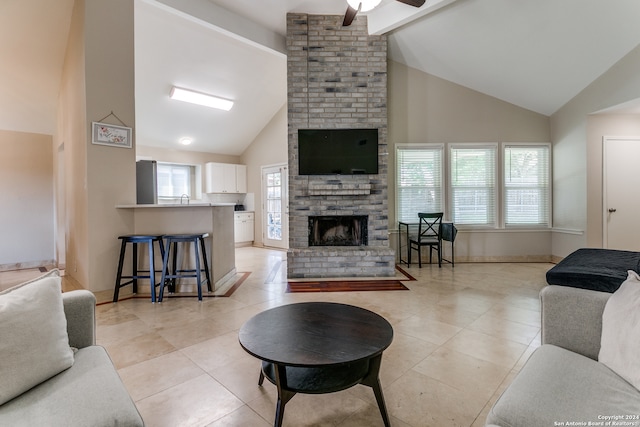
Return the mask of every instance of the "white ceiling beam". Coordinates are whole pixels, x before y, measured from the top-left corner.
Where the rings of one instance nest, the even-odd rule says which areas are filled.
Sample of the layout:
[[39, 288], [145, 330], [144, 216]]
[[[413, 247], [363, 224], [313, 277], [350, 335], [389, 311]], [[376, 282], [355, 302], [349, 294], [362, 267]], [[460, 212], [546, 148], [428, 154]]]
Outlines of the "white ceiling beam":
[[421, 17], [434, 12], [458, 0], [428, 0], [422, 7], [418, 8], [396, 1], [384, 4], [375, 9], [367, 13], [368, 19], [368, 26], [369, 34], [375, 35], [379, 35], [387, 33]]
[[270, 50], [286, 55], [286, 38], [246, 18], [221, 7], [210, 1], [206, 0], [142, 0], [152, 4], [162, 4], [189, 16], [193, 19], [200, 20], [225, 31], [228, 35], [257, 46], [261, 46]]

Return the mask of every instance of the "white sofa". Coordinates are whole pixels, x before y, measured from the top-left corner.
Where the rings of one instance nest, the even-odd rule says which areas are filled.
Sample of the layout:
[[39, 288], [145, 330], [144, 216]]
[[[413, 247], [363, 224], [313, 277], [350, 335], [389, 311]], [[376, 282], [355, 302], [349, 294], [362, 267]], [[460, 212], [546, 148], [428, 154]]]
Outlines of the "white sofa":
[[61, 294], [67, 326], [69, 345], [77, 349], [73, 355], [73, 365], [0, 406], [0, 426], [20, 426], [77, 427], [124, 426], [144, 426], [143, 421], [107, 353], [103, 347], [95, 345], [95, 296], [85, 289]]
[[[500, 397], [489, 412], [486, 422], [486, 426], [517, 427], [535, 427], [569, 425], [617, 425], [640, 426], [640, 391], [604, 364], [598, 361], [603, 327], [603, 313], [606, 303], [613, 294], [563, 286], [547, 286], [541, 291], [542, 317], [542, 346], [535, 351], [510, 385]], [[612, 422], [628, 422], [628, 424], [616, 424]], [[628, 339], [639, 340], [636, 336]]]

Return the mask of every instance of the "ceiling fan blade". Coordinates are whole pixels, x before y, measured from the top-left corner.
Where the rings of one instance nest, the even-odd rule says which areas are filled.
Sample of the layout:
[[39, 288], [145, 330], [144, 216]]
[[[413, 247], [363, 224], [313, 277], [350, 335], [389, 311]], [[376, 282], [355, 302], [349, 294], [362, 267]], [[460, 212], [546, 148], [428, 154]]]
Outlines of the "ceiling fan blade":
[[350, 26], [355, 18], [358, 12], [358, 10], [354, 9], [350, 6], [348, 6], [348, 8], [346, 12], [344, 17], [343, 26]]
[[420, 7], [425, 4], [425, 0], [396, 0], [398, 1], [405, 4], [416, 7]]

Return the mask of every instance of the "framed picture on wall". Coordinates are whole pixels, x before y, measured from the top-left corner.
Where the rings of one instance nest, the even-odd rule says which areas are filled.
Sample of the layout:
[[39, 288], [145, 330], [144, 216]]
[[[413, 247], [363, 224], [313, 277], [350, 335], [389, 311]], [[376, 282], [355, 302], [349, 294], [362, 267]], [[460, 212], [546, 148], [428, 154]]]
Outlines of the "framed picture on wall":
[[95, 144], [119, 147], [124, 148], [132, 148], [132, 129], [128, 127], [114, 125], [97, 122], [92, 122], [92, 143]]

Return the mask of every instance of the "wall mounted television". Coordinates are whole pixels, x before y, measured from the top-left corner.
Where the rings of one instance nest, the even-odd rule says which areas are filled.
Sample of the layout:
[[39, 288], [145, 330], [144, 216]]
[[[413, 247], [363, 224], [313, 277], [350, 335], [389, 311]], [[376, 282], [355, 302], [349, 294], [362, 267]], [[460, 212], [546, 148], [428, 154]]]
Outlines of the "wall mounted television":
[[298, 129], [298, 136], [299, 175], [318, 175], [337, 174], [341, 175], [378, 174], [378, 129]]

